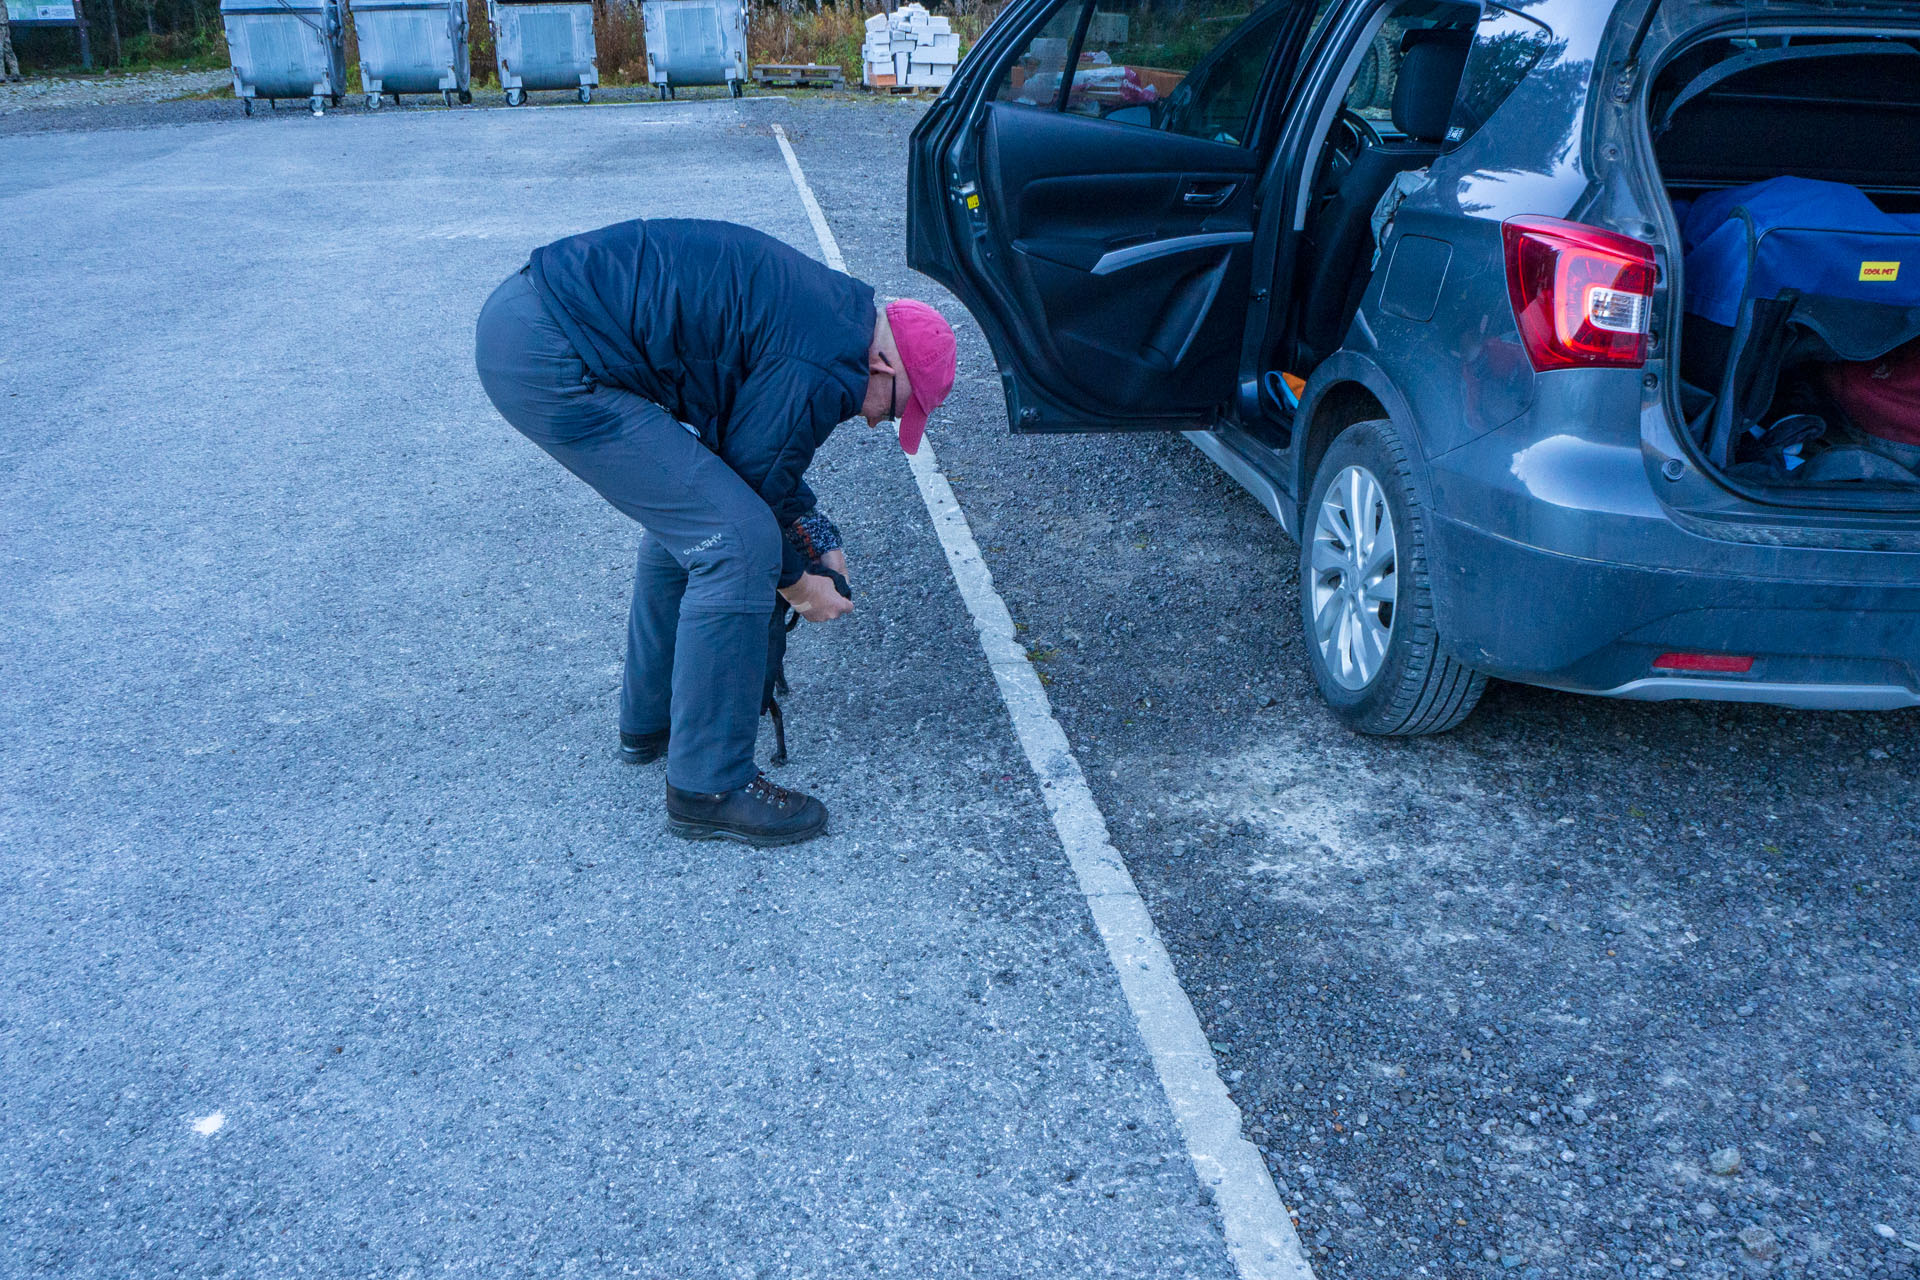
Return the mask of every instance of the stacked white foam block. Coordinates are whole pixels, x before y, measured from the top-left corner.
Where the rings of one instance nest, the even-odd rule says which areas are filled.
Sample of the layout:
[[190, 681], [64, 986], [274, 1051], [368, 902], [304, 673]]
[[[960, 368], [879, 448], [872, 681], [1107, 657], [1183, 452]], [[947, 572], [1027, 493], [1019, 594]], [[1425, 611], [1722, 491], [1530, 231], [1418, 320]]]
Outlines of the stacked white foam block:
[[892, 13], [875, 14], [866, 20], [866, 34], [863, 48], [864, 82], [870, 86], [944, 89], [952, 78], [959, 59], [959, 39], [947, 17], [934, 15], [921, 5], [909, 3]]

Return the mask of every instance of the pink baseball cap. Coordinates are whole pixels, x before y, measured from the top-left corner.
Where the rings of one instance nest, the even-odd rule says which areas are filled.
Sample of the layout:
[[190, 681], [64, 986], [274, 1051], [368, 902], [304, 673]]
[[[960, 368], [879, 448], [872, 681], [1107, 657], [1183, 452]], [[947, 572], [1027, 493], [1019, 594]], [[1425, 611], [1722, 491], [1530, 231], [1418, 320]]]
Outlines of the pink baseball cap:
[[929, 304], [904, 298], [888, 304], [884, 313], [913, 392], [899, 417], [899, 442], [907, 455], [917, 453], [930, 412], [946, 400], [956, 376], [956, 337], [949, 323]]

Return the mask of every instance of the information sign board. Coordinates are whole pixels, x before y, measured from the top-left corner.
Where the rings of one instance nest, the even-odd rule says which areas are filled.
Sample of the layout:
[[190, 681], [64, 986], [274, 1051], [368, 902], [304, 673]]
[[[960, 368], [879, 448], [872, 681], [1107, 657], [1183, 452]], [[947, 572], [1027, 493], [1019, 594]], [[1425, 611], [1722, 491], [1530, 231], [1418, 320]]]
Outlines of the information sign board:
[[10, 24], [18, 26], [51, 25], [77, 25], [74, 0], [4, 0]]

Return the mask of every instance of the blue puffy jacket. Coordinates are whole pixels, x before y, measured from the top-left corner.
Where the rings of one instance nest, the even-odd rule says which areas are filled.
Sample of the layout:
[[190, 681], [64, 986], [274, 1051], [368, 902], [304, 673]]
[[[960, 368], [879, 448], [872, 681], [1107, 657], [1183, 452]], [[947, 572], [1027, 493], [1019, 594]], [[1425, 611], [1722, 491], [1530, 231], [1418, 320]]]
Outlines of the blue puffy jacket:
[[[783, 529], [816, 506], [802, 473], [835, 426], [858, 412], [866, 392], [868, 353], [876, 318], [872, 288], [750, 228], [717, 221], [635, 220], [560, 240], [532, 253], [531, 280], [597, 382], [641, 394], [685, 423], [766, 501]], [[780, 586], [796, 582], [805, 567], [801, 554], [786, 539]]]

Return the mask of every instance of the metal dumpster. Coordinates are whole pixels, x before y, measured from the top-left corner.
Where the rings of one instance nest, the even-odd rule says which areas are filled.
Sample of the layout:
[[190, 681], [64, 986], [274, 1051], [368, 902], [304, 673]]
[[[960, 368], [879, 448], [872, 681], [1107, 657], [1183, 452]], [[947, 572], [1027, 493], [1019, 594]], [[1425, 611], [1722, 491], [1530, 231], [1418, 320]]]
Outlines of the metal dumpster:
[[397, 101], [402, 93], [440, 93], [449, 107], [456, 100], [471, 103], [467, 8], [463, 0], [349, 0], [358, 46], [360, 71], [368, 109], [378, 109], [388, 93]]
[[319, 115], [328, 101], [338, 107], [345, 88], [344, 30], [339, 0], [221, 0], [220, 8], [229, 49], [234, 91], [250, 116], [257, 97], [275, 104], [282, 99], [307, 99], [312, 112]]
[[738, 98], [747, 75], [747, 14], [744, 0], [642, 0], [649, 78], [664, 99], [680, 85], [727, 85]]
[[488, 13], [495, 39], [498, 73], [509, 106], [523, 105], [528, 90], [574, 89], [582, 103], [589, 102], [598, 80], [591, 3], [584, 0], [488, 0]]

